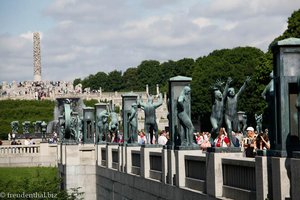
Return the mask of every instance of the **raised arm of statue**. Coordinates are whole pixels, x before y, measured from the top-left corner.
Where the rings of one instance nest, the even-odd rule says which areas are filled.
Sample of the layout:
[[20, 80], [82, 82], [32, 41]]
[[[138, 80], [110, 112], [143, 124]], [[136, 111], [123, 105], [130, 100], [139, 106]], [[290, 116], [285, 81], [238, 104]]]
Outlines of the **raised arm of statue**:
[[162, 95], [160, 92], [158, 100], [155, 104], [154, 102], [153, 105], [155, 109], [162, 105], [163, 104], [163, 100]]
[[264, 97], [265, 101], [267, 99], [267, 95], [272, 93], [274, 89], [273, 76], [273, 71], [272, 71], [269, 76], [270, 76], [271, 80], [268, 84], [263, 91], [261, 95], [263, 99]]
[[238, 98], [240, 94], [244, 91], [249, 82], [250, 82], [251, 78], [252, 77], [248, 76], [247, 77], [243, 85], [240, 89], [236, 95], [237, 99]]
[[143, 109], [144, 109], [146, 105], [143, 101], [141, 96], [139, 96], [137, 100], [138, 103], [138, 107], [142, 108]]
[[[270, 89], [270, 82], [265, 88], [262, 93], [261, 95], [263, 99], [266, 99], [266, 95], [267, 93]], [[272, 80], [271, 79], [271, 81], [272, 81]]]
[[232, 79], [230, 76], [227, 80], [223, 93], [223, 103], [225, 101], [228, 91], [229, 86], [232, 81]]

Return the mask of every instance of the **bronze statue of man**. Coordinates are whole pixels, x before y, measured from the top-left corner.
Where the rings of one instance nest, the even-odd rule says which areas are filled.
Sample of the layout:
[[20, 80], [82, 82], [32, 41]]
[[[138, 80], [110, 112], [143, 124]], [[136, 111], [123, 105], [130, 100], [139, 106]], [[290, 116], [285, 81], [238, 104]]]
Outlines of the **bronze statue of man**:
[[156, 121], [156, 114], [155, 110], [160, 106], [161, 106], [163, 102], [162, 95], [160, 92], [158, 100], [156, 103], [153, 103], [153, 97], [150, 95], [148, 95], [147, 103], [143, 103], [141, 99], [138, 100], [138, 104], [140, 108], [144, 110], [145, 116], [144, 128], [145, 130], [147, 142], [149, 141], [149, 137], [150, 138], [150, 142], [152, 145], [153, 134], [151, 138], [150, 130], [152, 130], [156, 140], [155, 140], [157, 143], [158, 135], [158, 127]]
[[240, 95], [244, 90], [251, 79], [248, 75], [244, 83], [238, 92], [236, 94], [234, 88], [229, 88], [228, 91], [226, 102], [225, 118], [225, 122], [227, 127], [228, 137], [230, 141], [230, 142], [232, 146], [232, 131], [238, 131], [238, 123], [239, 123], [237, 111], [237, 106], [238, 98]]

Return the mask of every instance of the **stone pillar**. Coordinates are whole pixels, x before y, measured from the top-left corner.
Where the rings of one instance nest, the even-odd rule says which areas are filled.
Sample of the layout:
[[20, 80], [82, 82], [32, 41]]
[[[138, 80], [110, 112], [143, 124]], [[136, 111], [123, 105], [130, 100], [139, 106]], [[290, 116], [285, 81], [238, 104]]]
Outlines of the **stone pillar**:
[[290, 158], [285, 158], [273, 157], [272, 160], [272, 180], [273, 198], [274, 200], [289, 199], [290, 199], [290, 186], [291, 188], [290, 180], [288, 176], [289, 173], [290, 175]]
[[140, 151], [141, 153], [141, 146], [128, 146], [124, 147], [125, 149], [125, 160], [124, 171], [129, 174], [132, 174], [133, 173], [132, 166], [132, 151]]
[[269, 158], [265, 156], [256, 156], [255, 158], [256, 184], [256, 199], [260, 199], [263, 200], [268, 199], [268, 190], [269, 182], [268, 171], [268, 167], [272, 167], [270, 166], [268, 166], [268, 160]]
[[[186, 185], [186, 168], [185, 157], [186, 155], [191, 156], [198, 156], [202, 154], [202, 150], [175, 150], [176, 164], [176, 186], [181, 187], [185, 187]], [[205, 157], [204, 154], [202, 157], [206, 158]]]
[[296, 199], [300, 197], [300, 189], [299, 191], [300, 185], [300, 152], [294, 152], [294, 158], [291, 158], [291, 199]]
[[274, 141], [275, 145], [270, 147], [273, 149], [280, 150], [282, 155], [284, 156], [292, 151], [294, 147], [293, 144], [293, 138], [298, 137], [299, 139], [300, 134], [298, 128], [298, 121], [293, 119], [297, 114], [296, 102], [297, 100], [297, 78], [300, 74], [300, 39], [296, 38], [290, 38], [276, 42], [272, 48], [273, 54], [273, 59], [274, 67], [273, 65], [274, 77], [274, 100], [275, 106], [273, 126], [275, 126], [274, 131], [270, 133], [271, 145]]
[[142, 145], [141, 150], [140, 159], [141, 163], [140, 172], [141, 177], [146, 178], [150, 178], [150, 168], [151, 170], [150, 163], [151, 165], [150, 157], [150, 153], [153, 152], [162, 153], [162, 147], [158, 145]]
[[77, 145], [65, 145], [61, 144], [59, 153], [61, 159], [59, 165], [59, 170], [60, 174], [63, 179], [64, 184], [63, 188], [69, 191], [72, 191], [69, 189], [80, 187], [79, 192], [84, 192], [83, 196], [80, 196], [84, 199], [96, 199], [96, 171], [95, 160], [96, 158], [95, 153], [95, 149], [94, 144], [81, 146]]
[[175, 139], [176, 130], [179, 135], [179, 123], [177, 115], [177, 104], [178, 96], [179, 98], [181, 92], [185, 86], [189, 86], [192, 79], [193, 78], [188, 77], [179, 76], [175, 77], [174, 77], [169, 80], [169, 119], [170, 137], [171, 143], [176, 146], [175, 143], [177, 141], [173, 140]]
[[218, 197], [222, 197], [223, 195], [223, 173], [222, 162], [222, 158], [238, 158], [242, 159], [242, 153], [232, 153], [228, 152], [226, 153], [220, 152], [207, 152], [206, 155], [206, 192], [209, 196]]
[[34, 32], [33, 35], [33, 49], [34, 65], [34, 81], [41, 81], [41, 57], [40, 40], [40, 34], [38, 32]]
[[137, 99], [138, 95], [133, 93], [128, 93], [123, 95], [122, 96], [122, 113], [123, 125], [123, 129], [124, 133], [123, 134], [124, 140], [124, 144], [127, 144], [128, 140], [131, 136], [132, 133], [130, 129], [130, 125], [129, 121], [128, 121], [131, 114], [132, 106], [134, 104], [136, 104], [136, 108], [135, 106], [136, 112], [136, 117], [133, 119], [131, 119], [136, 121], [132, 123], [135, 123], [136, 125], [136, 134], [131, 137], [135, 137], [134, 138], [133, 142], [131, 139], [131, 143], [137, 142], [137, 137], [138, 123], [137, 118], [138, 120], [137, 113]]
[[94, 126], [95, 128], [94, 119], [94, 108], [90, 107], [85, 107], [87, 108], [83, 108], [83, 135], [84, 135], [83, 139], [83, 143], [94, 143]]

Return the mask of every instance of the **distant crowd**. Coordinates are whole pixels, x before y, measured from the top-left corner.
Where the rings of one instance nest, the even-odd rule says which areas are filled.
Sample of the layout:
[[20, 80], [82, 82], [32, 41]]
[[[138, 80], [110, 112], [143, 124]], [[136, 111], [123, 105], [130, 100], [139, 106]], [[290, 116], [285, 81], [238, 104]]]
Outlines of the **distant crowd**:
[[[228, 137], [228, 133], [226, 132], [225, 128], [222, 127], [219, 132], [218, 136], [213, 140], [209, 132], [198, 132], [194, 133], [194, 141], [198, 144], [200, 149], [205, 151], [209, 147], [231, 147], [229, 146], [237, 147], [241, 147], [245, 157], [255, 157], [257, 150], [270, 150], [270, 143], [268, 135], [268, 130], [266, 129], [265, 131], [258, 134], [253, 127], [248, 127], [245, 135], [241, 132], [231, 132], [232, 136], [232, 141], [230, 142]], [[168, 131], [162, 130], [158, 139], [157, 144], [164, 145], [168, 145], [170, 141], [170, 136]], [[151, 142], [147, 140], [144, 131], [143, 130], [138, 133], [138, 144], [146, 144]], [[154, 136], [151, 143], [155, 144], [156, 142]]]
[[[270, 150], [270, 143], [267, 128], [265, 131], [258, 134], [253, 127], [248, 127], [245, 135], [241, 132], [231, 132], [232, 136], [232, 140], [230, 143], [226, 130], [222, 127], [219, 132], [218, 136], [213, 140], [209, 132], [194, 132], [194, 139], [199, 148], [200, 149], [205, 151], [209, 147], [234, 147], [241, 147], [245, 157], [255, 157], [257, 150]], [[137, 142], [142, 145], [143, 144], [148, 144], [171, 145], [170, 140], [170, 134], [166, 130], [162, 130], [156, 142], [155, 137], [152, 137], [152, 142], [149, 142], [150, 138], [147, 139], [144, 130], [140, 130], [138, 134]], [[11, 145], [34, 145], [35, 143], [32, 137], [26, 137], [23, 143], [19, 140], [17, 140], [16, 136], [13, 132], [8, 134], [8, 139]], [[123, 134], [112, 134], [108, 140], [114, 143], [123, 143], [124, 139]], [[54, 132], [48, 140], [49, 143], [57, 143], [58, 139], [57, 133]], [[2, 145], [1, 141], [0, 145]]]

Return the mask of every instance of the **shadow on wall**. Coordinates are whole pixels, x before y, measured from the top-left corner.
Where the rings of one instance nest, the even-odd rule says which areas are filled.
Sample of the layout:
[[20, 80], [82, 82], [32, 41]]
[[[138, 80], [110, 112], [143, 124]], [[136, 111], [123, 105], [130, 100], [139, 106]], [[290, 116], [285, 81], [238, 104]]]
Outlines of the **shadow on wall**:
[[290, 195], [292, 195], [293, 188], [292, 187], [291, 173], [290, 158], [294, 157], [293, 156], [293, 151], [300, 151], [300, 142], [299, 137], [295, 135], [291, 135], [291, 133], [289, 133], [286, 140], [286, 144], [287, 158], [285, 162], [285, 166], [289, 180], [290, 184]]

